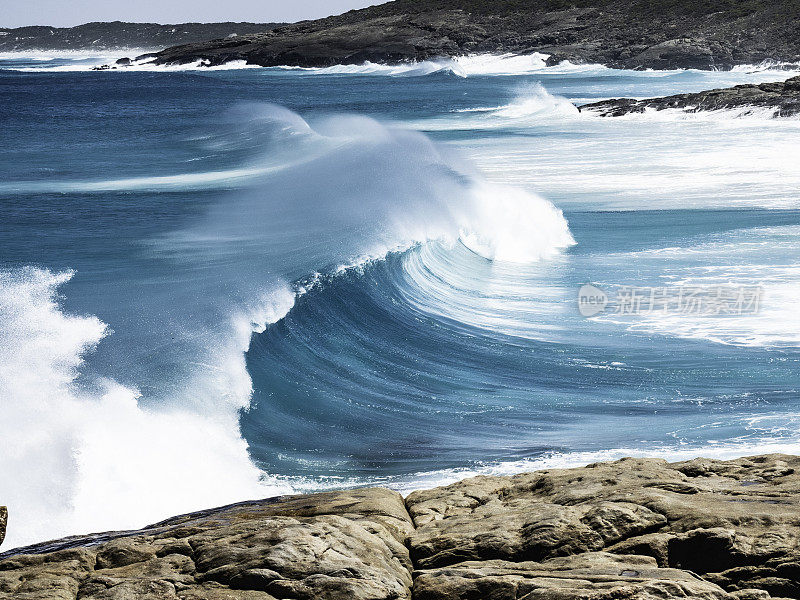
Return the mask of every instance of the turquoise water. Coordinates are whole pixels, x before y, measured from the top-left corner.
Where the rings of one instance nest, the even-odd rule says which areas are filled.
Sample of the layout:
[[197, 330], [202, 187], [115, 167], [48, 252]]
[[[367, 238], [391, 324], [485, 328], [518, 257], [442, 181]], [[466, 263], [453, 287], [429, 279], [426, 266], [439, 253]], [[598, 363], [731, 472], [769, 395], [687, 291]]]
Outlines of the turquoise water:
[[[166, 70], [88, 71], [99, 57], [4, 55], [0, 62], [0, 355], [0, 495], [13, 514], [8, 547], [71, 533], [142, 525], [173, 514], [243, 499], [325, 488], [379, 483], [405, 491], [449, 481], [477, 472], [508, 472], [630, 455], [719, 456], [798, 448], [800, 244], [800, 121], [767, 119], [767, 115], [658, 113], [608, 120], [577, 111], [571, 103], [618, 96], [654, 96], [747, 82], [784, 79], [794, 74], [763, 67], [726, 72], [625, 72], [590, 66], [545, 67], [539, 58], [479, 58], [400, 68]], [[740, 287], [762, 290], [756, 314], [615, 314], [610, 310], [588, 320], [578, 312], [577, 290], [588, 281], [611, 293], [624, 285], [661, 289]]]

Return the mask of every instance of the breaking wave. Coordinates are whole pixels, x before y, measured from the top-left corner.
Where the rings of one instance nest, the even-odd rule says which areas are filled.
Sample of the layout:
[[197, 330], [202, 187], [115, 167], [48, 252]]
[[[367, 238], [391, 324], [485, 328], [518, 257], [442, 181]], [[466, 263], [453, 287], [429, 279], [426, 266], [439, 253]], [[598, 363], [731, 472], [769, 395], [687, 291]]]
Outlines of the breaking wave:
[[[420, 134], [391, 128], [365, 117], [329, 117], [310, 125], [289, 110], [269, 105], [247, 105], [235, 115], [273, 145], [264, 149], [265, 162], [277, 152], [285, 162], [250, 174], [248, 185], [228, 194], [193, 225], [147, 241], [143, 253], [155, 265], [148, 274], [116, 285], [137, 296], [131, 310], [142, 317], [106, 323], [93, 316], [73, 314], [63, 306], [62, 293], [69, 297], [71, 282], [81, 274], [30, 267], [0, 272], [0, 392], [6, 400], [0, 434], [8, 450], [0, 458], [0, 468], [7, 483], [1, 493], [13, 516], [6, 543], [12, 547], [52, 537], [92, 530], [138, 527], [170, 515], [244, 499], [301, 490], [303, 481], [282, 479], [253, 465], [239, 430], [239, 411], [247, 407], [254, 387], [244, 359], [254, 333], [283, 318], [306, 289], [296, 283], [315, 273], [338, 273], [341, 265], [360, 265], [430, 240], [461, 241], [488, 259], [535, 263], [574, 243], [562, 214], [547, 201], [519, 190], [487, 183], [469, 163]], [[135, 186], [105, 183], [96, 189], [140, 189]], [[169, 184], [193, 189], [193, 181], [169, 180]], [[120, 371], [119, 365], [138, 365], [142, 370]], [[307, 156], [301, 165], [293, 161], [298, 152]], [[117, 360], [102, 360], [110, 352]]]

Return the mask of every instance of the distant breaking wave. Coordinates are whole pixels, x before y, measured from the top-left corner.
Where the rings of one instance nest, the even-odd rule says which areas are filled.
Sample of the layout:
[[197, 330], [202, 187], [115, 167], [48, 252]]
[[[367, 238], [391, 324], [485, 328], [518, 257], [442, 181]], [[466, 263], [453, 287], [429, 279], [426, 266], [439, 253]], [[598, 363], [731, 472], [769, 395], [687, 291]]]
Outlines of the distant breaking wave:
[[600, 65], [574, 65], [567, 61], [555, 66], [548, 66], [546, 62], [550, 56], [539, 52], [525, 55], [508, 53], [502, 54], [479, 54], [450, 58], [392, 65], [379, 64], [368, 62], [358, 65], [339, 65], [321, 68], [277, 67], [281, 69], [300, 70], [315, 74], [328, 75], [376, 75], [399, 76], [422, 76], [437, 73], [450, 73], [460, 77], [481, 76], [507, 76], [533, 74], [544, 72], [556, 73], [593, 71], [607, 69]]
[[[438, 73], [449, 73], [461, 77], [484, 75], [519, 75], [547, 71], [552, 73], [593, 71], [606, 68], [598, 65], [576, 65], [566, 62], [550, 67], [546, 66], [548, 55], [540, 53], [521, 55], [508, 53], [504, 54], [483, 54], [392, 65], [367, 62], [360, 64], [342, 65], [320, 68], [311, 68], [284, 66], [274, 67], [263, 67], [248, 64], [242, 60], [231, 61], [223, 65], [209, 66], [207, 61], [200, 60], [180, 65], [156, 65], [148, 58], [123, 68], [109, 69], [108, 72], [140, 71], [187, 71], [200, 70], [215, 71], [262, 68], [274, 71], [287, 71], [326, 75], [374, 75], [397, 76], [423, 76]], [[41, 52], [0, 54], [0, 60], [17, 61], [22, 64], [9, 64], [6, 68], [26, 72], [87, 71], [104, 64], [113, 65], [116, 59], [125, 54], [124, 50], [121, 54], [82, 52]], [[137, 56], [148, 52], [147, 51], [129, 51], [128, 56]]]
[[[321, 67], [306, 67], [286, 66], [266, 67], [250, 64], [243, 60], [234, 60], [221, 65], [210, 66], [204, 59], [185, 64], [163, 65], [154, 64], [152, 58], [145, 58], [128, 66], [106, 70], [110, 73], [132, 71], [176, 72], [185, 71], [222, 71], [248, 69], [300, 72], [312, 75], [332, 75], [414, 77], [445, 73], [460, 77], [491, 76], [513, 76], [542, 74], [559, 75], [581, 74], [612, 75], [621, 70], [594, 63], [573, 63], [567, 60], [554, 65], [547, 65], [548, 53], [533, 52], [529, 54], [501, 53], [487, 53], [396, 64], [385, 64], [369, 62]], [[114, 66], [115, 61], [122, 56], [134, 57], [157, 52], [152, 49], [122, 49], [118, 51], [33, 51], [0, 53], [0, 60], [10, 63], [0, 67], [23, 72], [62, 72], [87, 71], [102, 65]], [[729, 72], [744, 76], [746, 80], [763, 74], [800, 72], [800, 64], [775, 61], [765, 61], [754, 65], [737, 65]], [[649, 70], [635, 72], [640, 76], [654, 76], [691, 70], [682, 69], [659, 71]]]

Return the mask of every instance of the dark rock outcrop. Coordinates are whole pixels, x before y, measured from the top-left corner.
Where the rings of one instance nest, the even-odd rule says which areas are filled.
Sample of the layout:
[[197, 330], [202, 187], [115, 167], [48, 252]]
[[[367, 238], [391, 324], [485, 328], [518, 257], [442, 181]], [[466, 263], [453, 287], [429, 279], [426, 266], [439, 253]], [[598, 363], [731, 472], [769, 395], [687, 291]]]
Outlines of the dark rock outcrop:
[[7, 511], [7, 507], [3, 506], [0, 506], [0, 545], [2, 545], [5, 537], [6, 532], [8, 512]]
[[656, 459], [628, 459], [576, 469], [550, 470], [509, 477], [477, 477], [442, 488], [412, 493], [406, 500], [386, 489], [364, 489], [248, 502], [171, 519], [141, 530], [70, 538], [0, 554], [0, 597], [24, 600], [130, 599], [231, 600], [380, 600], [641, 600], [690, 598], [708, 600], [767, 600], [771, 598], [800, 598], [800, 456], [770, 455], [726, 461], [700, 459], [672, 464]]
[[262, 34], [169, 48], [149, 57], [162, 64], [204, 61], [213, 66], [237, 59], [264, 66], [289, 65], [315, 67], [349, 63], [414, 61], [482, 52], [544, 52], [552, 55], [555, 62], [566, 59], [629, 68], [727, 68], [737, 64], [756, 63], [771, 59], [790, 61], [800, 59], [800, 28], [796, 0], [757, 0], [712, 2], [632, 0], [399, 0], [333, 17], [289, 25]]
[[150, 23], [130, 23], [118, 22], [94, 22], [68, 28], [63, 28], [44, 26], [30, 26], [8, 29], [0, 28], [0, 52], [13, 52], [39, 50], [109, 50], [129, 48], [161, 48], [179, 44], [198, 43], [221, 38], [233, 39], [238, 36], [260, 33], [274, 28], [280, 25], [275, 23], [261, 24], [251, 23], [189, 23], [170, 25], [165, 25]]
[[633, 113], [642, 113], [649, 109], [653, 110], [678, 109], [687, 112], [709, 111], [727, 109], [742, 109], [744, 113], [760, 109], [767, 109], [777, 117], [788, 117], [800, 114], [800, 77], [794, 77], [784, 82], [740, 85], [733, 87], [657, 98], [637, 100], [628, 98], [613, 99], [580, 106], [578, 110], [595, 112], [601, 116], [620, 116]]

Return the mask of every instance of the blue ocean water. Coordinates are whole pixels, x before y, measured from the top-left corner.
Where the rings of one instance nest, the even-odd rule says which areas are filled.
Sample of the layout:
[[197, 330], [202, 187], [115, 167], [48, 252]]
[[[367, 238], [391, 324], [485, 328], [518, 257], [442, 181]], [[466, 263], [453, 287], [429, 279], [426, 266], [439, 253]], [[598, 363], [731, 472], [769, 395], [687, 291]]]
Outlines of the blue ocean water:
[[[722, 456], [798, 448], [800, 245], [800, 122], [762, 114], [666, 112], [610, 120], [577, 111], [571, 103], [618, 96], [647, 97], [793, 76], [764, 66], [725, 72], [632, 72], [593, 66], [545, 66], [540, 57], [485, 57], [393, 68], [370, 65], [329, 69], [141, 69], [93, 72], [101, 58], [81, 55], [0, 55], [0, 357], [0, 496], [12, 512], [9, 547], [70, 533], [141, 525], [173, 514], [259, 496], [376, 483], [407, 491], [483, 472], [509, 472], [631, 455]], [[589, 281], [603, 289], [744, 286], [761, 290], [760, 310], [755, 314], [602, 314], [589, 320], [578, 312], [577, 290]]]

